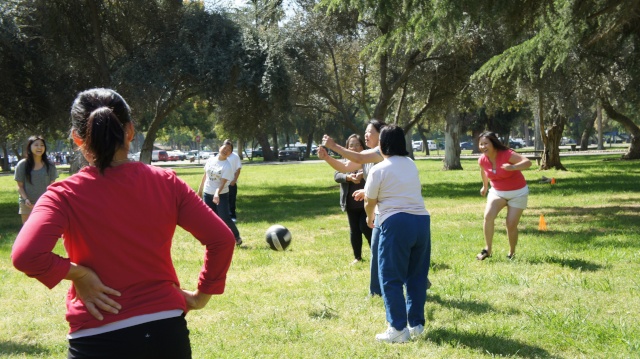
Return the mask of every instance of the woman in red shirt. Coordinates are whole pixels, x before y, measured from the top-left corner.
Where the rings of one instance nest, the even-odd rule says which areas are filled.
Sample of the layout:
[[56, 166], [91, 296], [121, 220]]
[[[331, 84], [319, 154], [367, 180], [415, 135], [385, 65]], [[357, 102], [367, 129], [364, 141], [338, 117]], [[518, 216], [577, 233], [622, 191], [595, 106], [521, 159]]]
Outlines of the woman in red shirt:
[[[506, 225], [510, 248], [508, 258], [512, 260], [515, 256], [515, 251], [518, 240], [518, 224], [523, 211], [526, 208], [529, 190], [525, 179], [521, 172], [532, 165], [529, 159], [515, 152], [502, 144], [495, 133], [487, 131], [482, 133], [479, 137], [479, 149], [482, 154], [478, 161], [481, 168], [481, 174], [483, 185], [480, 191], [481, 196], [487, 195], [487, 202], [485, 210], [483, 227], [486, 246], [477, 256], [478, 261], [492, 256], [492, 246], [495, 219], [500, 211], [506, 206], [507, 212]], [[492, 185], [489, 190], [489, 181]]]
[[[66, 300], [66, 318], [70, 325], [68, 358], [191, 358], [189, 334], [184, 316], [188, 311], [203, 308], [213, 294], [222, 294], [235, 245], [234, 236], [224, 222], [172, 171], [128, 160], [127, 156], [134, 131], [129, 106], [119, 94], [110, 89], [92, 89], [79, 94], [71, 108], [72, 136], [89, 165], [62, 181], [55, 182], [37, 202], [29, 219], [22, 228], [12, 248], [12, 260], [16, 268], [52, 289], [64, 279], [72, 281]], [[171, 257], [173, 235], [178, 224], [204, 245], [204, 264], [200, 272], [195, 291], [182, 290]], [[68, 259], [51, 252], [61, 236]]]

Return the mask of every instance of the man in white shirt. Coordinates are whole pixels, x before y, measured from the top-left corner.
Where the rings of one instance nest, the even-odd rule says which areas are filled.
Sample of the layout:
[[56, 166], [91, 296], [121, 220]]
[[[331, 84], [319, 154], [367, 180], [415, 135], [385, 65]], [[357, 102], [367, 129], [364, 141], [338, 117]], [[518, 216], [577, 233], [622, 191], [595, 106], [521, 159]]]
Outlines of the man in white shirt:
[[[240, 157], [236, 153], [232, 152], [227, 159], [231, 165], [234, 173], [234, 178], [229, 185], [229, 201], [230, 213], [231, 219], [235, 222], [237, 217], [236, 216], [236, 208], [237, 186], [237, 181], [241, 171], [242, 165]], [[233, 151], [233, 142], [227, 138], [224, 142], [224, 145], [229, 145]]]

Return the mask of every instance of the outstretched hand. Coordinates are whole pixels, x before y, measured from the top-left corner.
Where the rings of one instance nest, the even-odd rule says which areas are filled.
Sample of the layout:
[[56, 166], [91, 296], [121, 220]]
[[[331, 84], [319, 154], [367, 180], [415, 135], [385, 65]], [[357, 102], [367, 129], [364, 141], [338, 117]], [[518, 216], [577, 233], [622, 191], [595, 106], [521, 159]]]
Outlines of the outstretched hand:
[[336, 145], [334, 140], [329, 136], [325, 134], [323, 137], [322, 141], [322, 145], [323, 145], [330, 149], [335, 149]]
[[320, 159], [324, 160], [328, 155], [326, 148], [323, 146], [319, 146], [317, 152], [319, 159]]
[[72, 301], [80, 300], [86, 307], [90, 314], [100, 321], [104, 319], [101, 311], [117, 314], [122, 306], [109, 296], [120, 296], [121, 293], [103, 284], [97, 274], [90, 268], [79, 265], [73, 264], [67, 276], [73, 283], [75, 290], [76, 296]]

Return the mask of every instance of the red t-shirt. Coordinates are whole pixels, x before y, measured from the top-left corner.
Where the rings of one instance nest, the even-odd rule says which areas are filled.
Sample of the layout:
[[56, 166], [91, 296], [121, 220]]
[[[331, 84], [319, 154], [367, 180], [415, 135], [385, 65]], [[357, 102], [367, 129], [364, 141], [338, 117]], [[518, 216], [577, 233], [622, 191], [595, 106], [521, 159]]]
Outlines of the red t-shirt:
[[509, 158], [515, 153], [512, 149], [497, 151], [495, 171], [493, 171], [492, 164], [488, 157], [484, 154], [479, 157], [478, 163], [483, 170], [490, 181], [491, 187], [500, 191], [506, 191], [517, 190], [526, 187], [526, 181], [520, 170], [508, 171], [503, 169], [502, 165], [509, 162]]
[[[118, 314], [103, 313], [104, 321], [95, 320], [81, 301], [74, 301], [75, 291], [72, 284], [66, 299], [67, 310], [66, 317], [70, 325], [70, 332], [96, 327], [135, 316], [176, 309], [187, 310], [184, 298], [174, 285], [181, 287], [171, 260], [171, 247], [176, 224], [189, 232], [205, 246], [204, 265], [199, 275], [197, 287], [203, 293], [220, 295], [224, 291], [226, 276], [235, 246], [234, 236], [226, 225], [197, 195], [192, 189], [171, 171], [132, 161], [106, 170], [102, 176], [96, 167], [87, 167], [65, 180], [54, 183], [40, 199], [17, 237], [12, 250], [12, 259], [16, 268], [37, 279], [51, 289], [67, 275], [71, 262], [88, 267], [95, 271], [105, 285], [119, 291], [122, 297], [113, 297], [123, 307]], [[68, 256], [64, 258], [51, 252], [61, 236]]]

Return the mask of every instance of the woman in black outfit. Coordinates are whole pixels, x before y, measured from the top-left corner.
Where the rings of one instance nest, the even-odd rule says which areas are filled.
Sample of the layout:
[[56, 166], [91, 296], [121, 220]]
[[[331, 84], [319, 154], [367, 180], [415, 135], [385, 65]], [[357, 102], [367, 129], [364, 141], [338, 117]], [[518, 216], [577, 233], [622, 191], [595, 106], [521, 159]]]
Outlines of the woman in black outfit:
[[[364, 208], [364, 203], [362, 200], [358, 201], [354, 199], [353, 193], [364, 189], [365, 182], [363, 175], [362, 169], [353, 172], [343, 173], [336, 171], [334, 175], [335, 182], [340, 183], [340, 202], [342, 210], [347, 212], [350, 229], [350, 241], [353, 249], [354, 259], [353, 264], [362, 261], [362, 235], [364, 235], [371, 247], [371, 237], [372, 229], [367, 226], [366, 219], [366, 214]], [[364, 142], [359, 135], [353, 134], [347, 140], [346, 147], [350, 150], [357, 152], [361, 152], [365, 147]]]

